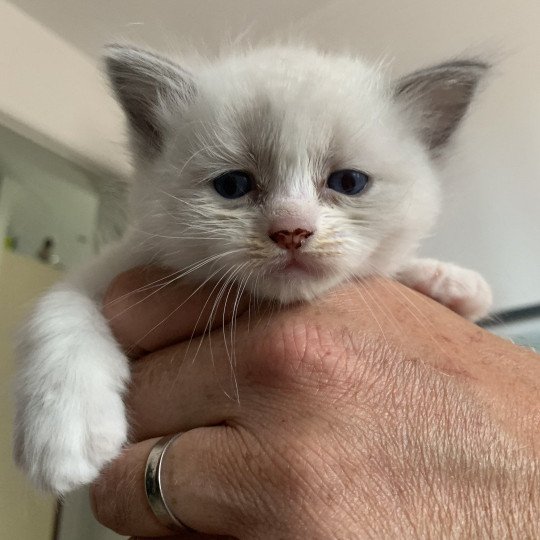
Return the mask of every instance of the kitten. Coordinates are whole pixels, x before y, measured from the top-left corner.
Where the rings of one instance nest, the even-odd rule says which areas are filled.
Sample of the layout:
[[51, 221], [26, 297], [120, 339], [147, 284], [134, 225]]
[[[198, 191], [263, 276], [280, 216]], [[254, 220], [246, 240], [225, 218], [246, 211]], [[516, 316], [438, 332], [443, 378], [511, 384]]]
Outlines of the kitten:
[[129, 365], [100, 311], [100, 301], [112, 277], [131, 267], [151, 262], [182, 271], [191, 282], [234, 280], [256, 295], [281, 301], [312, 300], [340, 282], [373, 274], [392, 276], [472, 319], [485, 315], [492, 299], [489, 287], [477, 273], [449, 264], [415, 258], [416, 247], [432, 226], [441, 202], [433, 163], [464, 116], [478, 84], [488, 68], [485, 63], [467, 60], [453, 61], [414, 73], [393, 83], [377, 70], [354, 58], [321, 54], [308, 48], [272, 47], [235, 54], [187, 70], [170, 60], [137, 48], [115, 45], [107, 49], [106, 65], [111, 84], [128, 120], [135, 174], [131, 203], [132, 224], [123, 241], [49, 291], [38, 302], [21, 333], [17, 351], [19, 362], [15, 443], [16, 460], [38, 486], [61, 494], [94, 479], [105, 463], [116, 457], [128, 436], [122, 396], [129, 378]]

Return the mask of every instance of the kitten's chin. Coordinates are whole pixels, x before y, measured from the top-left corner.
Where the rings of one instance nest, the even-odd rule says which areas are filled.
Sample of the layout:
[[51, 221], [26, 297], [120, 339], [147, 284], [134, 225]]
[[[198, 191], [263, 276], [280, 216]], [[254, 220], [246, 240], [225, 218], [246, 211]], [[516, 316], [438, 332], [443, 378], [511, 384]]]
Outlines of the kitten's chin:
[[252, 288], [254, 294], [261, 298], [277, 301], [283, 304], [289, 304], [304, 301], [309, 301], [323, 294], [340, 283], [345, 279], [338, 277], [315, 278], [311, 276], [307, 276], [301, 271], [296, 272], [294, 270], [283, 275], [275, 276], [276, 275], [267, 276], [255, 282]]

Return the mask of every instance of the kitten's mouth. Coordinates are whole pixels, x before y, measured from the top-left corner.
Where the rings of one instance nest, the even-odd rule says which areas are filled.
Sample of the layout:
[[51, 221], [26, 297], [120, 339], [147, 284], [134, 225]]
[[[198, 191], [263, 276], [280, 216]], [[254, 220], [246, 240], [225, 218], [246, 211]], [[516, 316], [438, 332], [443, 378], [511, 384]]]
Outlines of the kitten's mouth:
[[257, 291], [261, 296], [276, 299], [285, 304], [293, 302], [313, 299], [330, 287], [333, 283], [337, 283], [335, 278], [336, 273], [332, 266], [332, 261], [318, 253], [300, 252], [278, 254], [272, 259], [267, 261], [263, 279], [256, 281]]
[[300, 271], [307, 273], [311, 273], [311, 270], [307, 265], [300, 261], [296, 259], [291, 259], [283, 266], [281, 271], [283, 272]]
[[272, 269], [272, 273], [275, 274], [290, 277], [296, 275], [304, 277], [322, 277], [323, 273], [319, 265], [315, 265], [311, 262], [307, 262], [304, 257], [300, 258], [296, 256], [292, 255]]

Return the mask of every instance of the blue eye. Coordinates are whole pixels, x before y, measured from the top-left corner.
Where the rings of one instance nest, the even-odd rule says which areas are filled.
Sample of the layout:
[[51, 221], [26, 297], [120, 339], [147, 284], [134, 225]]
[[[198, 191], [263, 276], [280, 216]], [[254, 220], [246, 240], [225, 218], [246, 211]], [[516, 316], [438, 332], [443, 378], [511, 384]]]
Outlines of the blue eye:
[[252, 190], [252, 178], [249, 173], [242, 171], [231, 171], [221, 175], [213, 180], [214, 187], [218, 194], [227, 199], [234, 199], [242, 197]]
[[329, 176], [327, 183], [328, 187], [333, 190], [346, 195], [355, 195], [361, 192], [367, 185], [369, 178], [365, 173], [355, 170], [346, 170], [348, 169], [334, 172]]

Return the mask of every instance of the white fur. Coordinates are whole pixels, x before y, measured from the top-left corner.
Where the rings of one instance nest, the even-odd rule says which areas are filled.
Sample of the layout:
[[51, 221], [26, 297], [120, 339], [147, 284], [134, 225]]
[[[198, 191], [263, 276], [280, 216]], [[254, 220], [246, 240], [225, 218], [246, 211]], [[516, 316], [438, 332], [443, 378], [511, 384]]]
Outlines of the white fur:
[[[127, 239], [41, 298], [22, 331], [18, 350], [19, 364], [15, 453], [17, 461], [38, 486], [61, 493], [94, 479], [103, 465], [117, 455], [128, 435], [122, 397], [129, 374], [128, 364], [101, 315], [99, 305], [106, 286], [117, 273], [138, 263], [155, 262], [185, 272], [185, 279], [197, 282], [208, 280], [240, 283], [256, 294], [286, 302], [312, 299], [344, 280], [376, 274], [401, 276], [404, 281], [471, 317], [484, 313], [489, 299], [484, 285], [476, 275], [452, 266], [436, 266], [441, 278], [433, 280], [433, 263], [408, 263], [437, 215], [441, 201], [430, 154], [410, 125], [410, 110], [406, 115], [383, 75], [356, 58], [325, 56], [307, 48], [270, 48], [234, 55], [197, 67], [188, 85], [179, 80], [158, 98], [154, 112], [163, 128], [163, 146], [157, 156], [144, 156], [145, 141], [138, 138], [135, 146], [136, 180], [131, 199], [132, 227]], [[274, 273], [288, 255], [268, 238], [268, 228], [308, 228], [315, 232], [302, 249], [302, 259], [315, 270], [315, 275]], [[227, 170], [249, 170], [257, 180], [257, 191], [241, 199], [227, 200], [218, 195], [209, 181]], [[324, 185], [330, 172], [342, 169], [359, 169], [370, 174], [370, 187], [358, 197], [339, 196]], [[132, 61], [155, 62], [152, 54], [122, 49], [109, 53]], [[174, 78], [176, 67], [157, 61], [141, 73], [152, 77], [164, 69]], [[190, 99], [182, 99], [181, 91], [190, 86]], [[453, 288], [458, 283], [466, 285], [456, 293]]]
[[94, 479], [104, 464], [116, 456], [127, 437], [127, 426], [122, 397], [129, 375], [128, 362], [112, 335], [100, 309], [100, 299], [107, 285], [115, 274], [146, 260], [126, 237], [126, 242], [104, 252], [98, 260], [70, 276], [66, 281], [55, 286], [39, 300], [20, 332], [16, 350], [19, 362], [16, 385], [15, 457], [18, 464], [25, 470], [36, 485], [43, 489], [63, 493]]
[[445, 263], [431, 259], [414, 259], [405, 264], [396, 277], [404, 284], [421, 292], [469, 319], [476, 320], [486, 315], [492, 303], [492, 294], [489, 286], [481, 275], [474, 271], [462, 268], [453, 264]]

